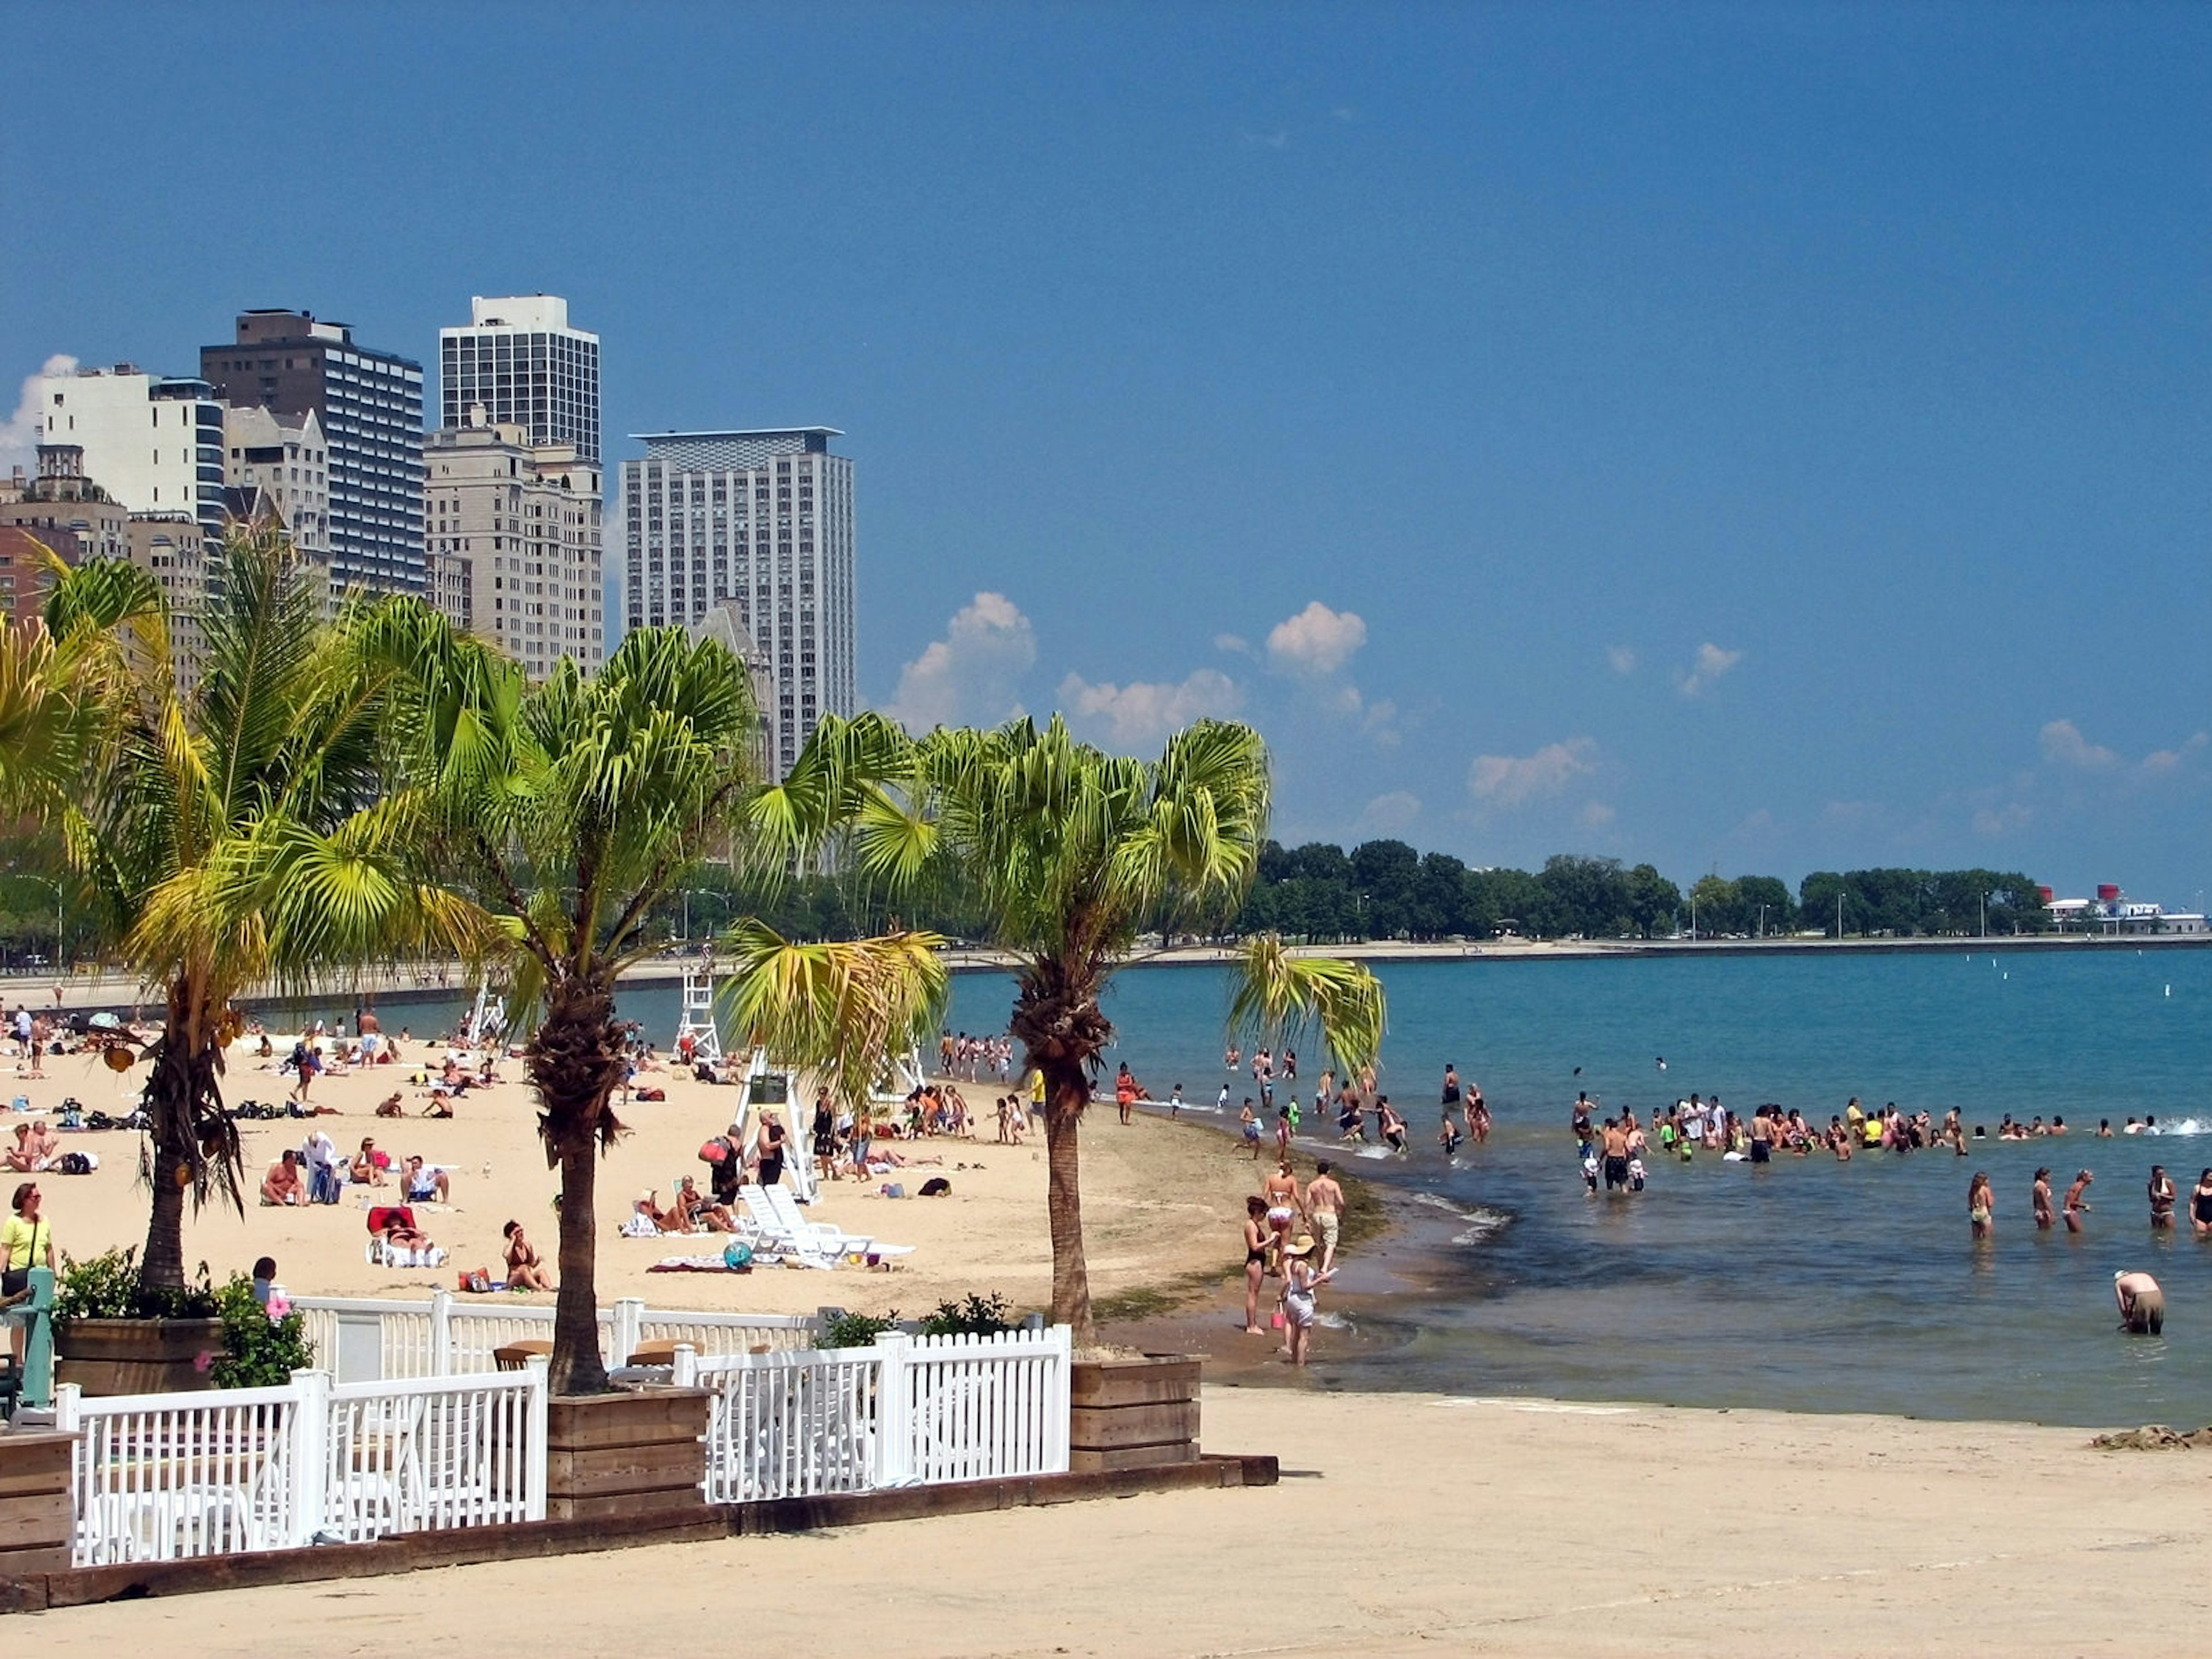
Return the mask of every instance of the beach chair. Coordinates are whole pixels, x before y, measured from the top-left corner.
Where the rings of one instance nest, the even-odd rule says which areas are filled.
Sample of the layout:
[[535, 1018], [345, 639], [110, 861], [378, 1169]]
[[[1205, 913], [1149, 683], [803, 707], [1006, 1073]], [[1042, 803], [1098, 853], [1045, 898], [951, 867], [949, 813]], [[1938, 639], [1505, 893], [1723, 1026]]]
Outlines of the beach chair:
[[370, 1264], [392, 1268], [435, 1267], [444, 1266], [447, 1258], [445, 1250], [433, 1243], [419, 1248], [394, 1245], [382, 1236], [386, 1226], [393, 1222], [414, 1231], [416, 1224], [411, 1206], [374, 1206], [368, 1211], [367, 1222], [370, 1236], [367, 1242], [366, 1258]]
[[833, 1258], [854, 1255], [873, 1255], [879, 1259], [911, 1254], [912, 1246], [884, 1243], [871, 1235], [849, 1234], [827, 1222], [811, 1221], [801, 1214], [793, 1194], [781, 1187], [763, 1189], [763, 1199], [781, 1232]]

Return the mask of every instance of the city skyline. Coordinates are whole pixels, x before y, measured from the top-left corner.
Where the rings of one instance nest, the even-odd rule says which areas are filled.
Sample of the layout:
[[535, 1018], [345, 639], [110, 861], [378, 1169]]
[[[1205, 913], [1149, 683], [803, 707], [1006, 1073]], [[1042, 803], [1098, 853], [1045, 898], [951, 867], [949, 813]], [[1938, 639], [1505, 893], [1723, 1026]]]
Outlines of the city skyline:
[[[111, 53], [118, 84], [72, 89], [87, 108], [67, 146], [34, 119], [6, 141], [15, 184], [68, 167], [100, 209], [18, 216], [23, 256], [0, 280], [0, 376], [11, 389], [57, 351], [170, 374], [239, 307], [269, 301], [355, 319], [360, 339], [425, 362], [469, 295], [558, 293], [607, 341], [606, 432], [835, 421], [866, 461], [857, 692], [915, 720], [1064, 708], [1084, 736], [1138, 750], [1193, 714], [1237, 713], [1270, 737], [1283, 840], [1395, 835], [1481, 863], [1529, 865], [1566, 849], [1651, 860], [1675, 874], [1897, 865], [2023, 866], [2065, 893], [2105, 880], [2180, 905], [2205, 884], [2200, 820], [2212, 782], [2202, 565], [2208, 319], [2194, 272], [2202, 204], [2167, 159], [2202, 149], [2204, 19], [2023, 14], [2006, 22], [1788, 9], [1723, 26], [1718, 13], [1376, 12], [1116, 19], [873, 11], [806, 21], [669, 8], [648, 39], [557, 8], [485, 82], [462, 74], [458, 22], [320, 19], [244, 44], [268, 96], [234, 115], [264, 143], [309, 113], [298, 67], [342, 45], [361, 76], [455, 112], [455, 143], [482, 136], [568, 163], [562, 192], [605, 201], [618, 235], [553, 237], [520, 200], [462, 201], [441, 161], [392, 152], [337, 88], [328, 157], [331, 200], [303, 191], [289, 228], [152, 276], [190, 206], [142, 180], [121, 87], [142, 64], [184, 74], [230, 62], [172, 20], [51, 19], [46, 46]], [[929, 87], [903, 73], [920, 53], [949, 66]], [[635, 160], [682, 145], [665, 177]]]

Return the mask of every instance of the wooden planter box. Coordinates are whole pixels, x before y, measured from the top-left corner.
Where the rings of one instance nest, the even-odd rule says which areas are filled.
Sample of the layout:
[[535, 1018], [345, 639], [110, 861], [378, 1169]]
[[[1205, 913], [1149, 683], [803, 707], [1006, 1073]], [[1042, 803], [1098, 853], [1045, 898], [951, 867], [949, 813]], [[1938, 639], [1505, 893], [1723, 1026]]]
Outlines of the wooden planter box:
[[70, 1469], [76, 1435], [21, 1431], [0, 1433], [0, 1578], [68, 1570], [70, 1565], [73, 1520]]
[[221, 1358], [226, 1348], [221, 1319], [124, 1320], [120, 1319], [78, 1319], [56, 1329], [56, 1383], [75, 1383], [89, 1397], [205, 1390], [213, 1387], [211, 1368], [200, 1363], [203, 1354]]
[[1078, 1473], [1194, 1462], [1199, 1458], [1200, 1361], [1184, 1355], [1154, 1355], [1141, 1358], [1076, 1362], [1072, 1367], [1070, 1469]]
[[653, 1389], [591, 1396], [555, 1396], [548, 1402], [548, 1519], [620, 1519], [696, 1508], [704, 1511], [705, 1446], [712, 1397], [705, 1389]]

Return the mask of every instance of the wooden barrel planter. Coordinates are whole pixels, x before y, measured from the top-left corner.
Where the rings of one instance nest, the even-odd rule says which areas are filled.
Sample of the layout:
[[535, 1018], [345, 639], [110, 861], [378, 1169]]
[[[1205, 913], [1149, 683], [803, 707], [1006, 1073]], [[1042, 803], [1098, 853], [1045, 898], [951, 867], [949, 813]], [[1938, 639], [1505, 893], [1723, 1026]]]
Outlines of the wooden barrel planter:
[[71, 1492], [71, 1464], [77, 1437], [72, 1434], [18, 1431], [0, 1433], [0, 1579], [66, 1570], [72, 1565], [73, 1507]]
[[110, 1396], [204, 1390], [213, 1387], [211, 1364], [225, 1352], [223, 1326], [221, 1319], [75, 1319], [56, 1328], [56, 1383], [76, 1384], [87, 1396]]
[[552, 1397], [548, 1408], [548, 1518], [625, 1518], [704, 1506], [705, 1443], [713, 1396], [704, 1389], [655, 1388], [599, 1395]]
[[1152, 1355], [1139, 1358], [1075, 1362], [1072, 1367], [1070, 1465], [1072, 1472], [1113, 1470], [1194, 1462], [1199, 1458], [1200, 1361], [1185, 1355]]

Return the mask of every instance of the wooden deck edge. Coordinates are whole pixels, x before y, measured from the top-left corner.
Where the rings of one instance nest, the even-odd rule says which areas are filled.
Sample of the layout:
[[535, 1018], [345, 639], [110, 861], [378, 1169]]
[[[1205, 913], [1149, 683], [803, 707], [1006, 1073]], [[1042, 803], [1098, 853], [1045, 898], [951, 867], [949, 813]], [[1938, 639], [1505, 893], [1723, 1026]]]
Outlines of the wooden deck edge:
[[1195, 1462], [1149, 1468], [1022, 1477], [674, 1510], [637, 1517], [617, 1531], [598, 1519], [506, 1524], [397, 1535], [372, 1542], [62, 1571], [0, 1578], [0, 1613], [44, 1611], [119, 1600], [407, 1573], [428, 1569], [653, 1546], [798, 1532], [1186, 1490], [1275, 1485], [1279, 1469], [1274, 1456], [1208, 1455]]

